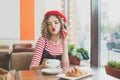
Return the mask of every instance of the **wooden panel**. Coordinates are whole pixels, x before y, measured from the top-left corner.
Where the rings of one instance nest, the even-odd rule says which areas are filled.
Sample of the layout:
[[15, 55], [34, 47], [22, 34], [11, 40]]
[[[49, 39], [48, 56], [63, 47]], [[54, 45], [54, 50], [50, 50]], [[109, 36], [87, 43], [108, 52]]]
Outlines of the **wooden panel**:
[[34, 0], [20, 0], [20, 40], [34, 40]]
[[99, 26], [100, 28], [99, 23], [100, 25], [99, 14], [99, 5], [98, 4], [99, 0], [92, 0], [91, 7], [91, 67], [96, 67], [94, 66], [98, 67], [99, 65], [100, 57], [99, 59], [100, 55], [100, 44], [99, 46], [100, 42], [99, 39], [100, 39], [99, 35], [100, 37], [100, 31], [98, 30], [100, 30]]
[[19, 71], [19, 80], [44, 80], [46, 79], [42, 78], [42, 75], [40, 70], [36, 71], [32, 70], [22, 70], [24, 71]]

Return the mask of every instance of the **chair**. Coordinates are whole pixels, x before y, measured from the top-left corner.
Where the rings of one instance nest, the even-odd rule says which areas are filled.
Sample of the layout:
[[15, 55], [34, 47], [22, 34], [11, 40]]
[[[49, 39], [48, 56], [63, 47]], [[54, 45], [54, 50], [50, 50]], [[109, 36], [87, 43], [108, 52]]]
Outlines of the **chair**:
[[9, 45], [0, 45], [0, 67], [5, 69], [8, 70], [9, 70], [9, 65], [10, 53]]
[[13, 44], [13, 49], [11, 54], [10, 63], [10, 69], [13, 70], [18, 70], [16, 71], [21, 70], [28, 70], [33, 56], [34, 51], [34, 47], [33, 49], [32, 44], [28, 43], [21, 43], [19, 44]]

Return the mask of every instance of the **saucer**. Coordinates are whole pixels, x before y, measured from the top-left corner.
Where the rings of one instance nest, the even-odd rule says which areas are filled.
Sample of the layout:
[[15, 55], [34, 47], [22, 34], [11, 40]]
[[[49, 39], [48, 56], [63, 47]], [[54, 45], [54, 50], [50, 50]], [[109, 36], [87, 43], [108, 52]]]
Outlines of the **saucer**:
[[57, 74], [62, 72], [62, 69], [60, 68], [47, 68], [40, 70], [44, 73], [49, 74]]

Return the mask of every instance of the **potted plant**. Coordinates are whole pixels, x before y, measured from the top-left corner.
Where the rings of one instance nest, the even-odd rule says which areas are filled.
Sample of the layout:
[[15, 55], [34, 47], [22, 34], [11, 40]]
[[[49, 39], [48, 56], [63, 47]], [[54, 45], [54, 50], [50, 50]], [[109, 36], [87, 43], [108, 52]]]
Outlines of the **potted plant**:
[[115, 61], [111, 60], [107, 62], [107, 65], [105, 65], [105, 69], [107, 74], [115, 77], [120, 78], [120, 62]]
[[73, 64], [80, 65], [80, 61], [83, 60], [88, 60], [89, 58], [88, 51], [86, 49], [82, 48], [76, 48], [74, 44], [69, 44], [68, 47], [69, 59], [71, 64]]
[[68, 51], [70, 64], [80, 65], [80, 60], [74, 55], [76, 55], [75, 46], [74, 44], [69, 44], [68, 47]]

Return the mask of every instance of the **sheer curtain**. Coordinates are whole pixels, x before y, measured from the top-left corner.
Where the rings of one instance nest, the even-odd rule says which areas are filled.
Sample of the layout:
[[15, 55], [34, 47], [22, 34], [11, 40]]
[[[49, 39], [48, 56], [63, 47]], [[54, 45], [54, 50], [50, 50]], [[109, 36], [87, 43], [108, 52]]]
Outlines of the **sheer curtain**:
[[70, 0], [68, 6], [69, 4], [69, 10], [68, 8], [69, 16], [68, 14], [69, 19], [68, 21], [68, 25], [70, 29], [70, 42], [75, 44], [81, 47], [87, 48], [90, 52], [90, 0]]

